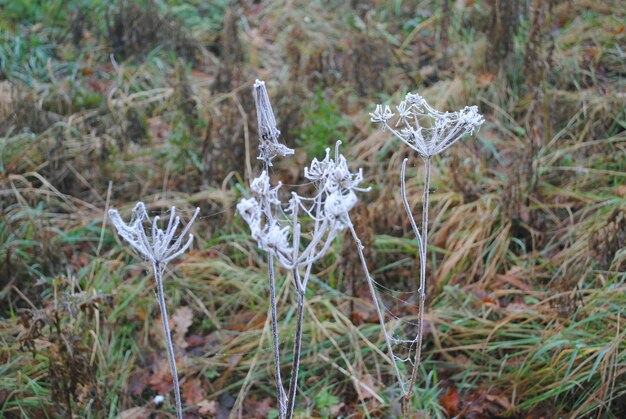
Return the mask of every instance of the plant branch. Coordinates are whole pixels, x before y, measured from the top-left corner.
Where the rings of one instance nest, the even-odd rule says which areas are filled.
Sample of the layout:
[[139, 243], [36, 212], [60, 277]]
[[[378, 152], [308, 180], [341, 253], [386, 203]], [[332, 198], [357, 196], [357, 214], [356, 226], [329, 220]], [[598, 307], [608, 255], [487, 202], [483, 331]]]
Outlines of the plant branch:
[[176, 403], [177, 415], [177, 419], [182, 419], [182, 406], [180, 393], [180, 389], [175, 358], [173, 346], [165, 301], [163, 285], [163, 271], [159, 262], [155, 261], [153, 264], [153, 268], [155, 279], [157, 283], [157, 295], [161, 313], [163, 328], [166, 339], [166, 343], [168, 355], [168, 359], [173, 379]]
[[371, 277], [363, 252], [363, 246], [359, 238], [354, 229], [354, 227], [349, 217], [346, 215], [348, 219], [348, 226], [355, 242], [363, 270], [366, 276], [370, 293], [374, 302], [377, 314], [385, 339], [391, 362], [394, 368], [395, 373], [403, 393], [405, 393], [404, 384], [399, 370], [394, 358], [394, 353], [391, 345], [391, 341], [385, 325], [384, 316], [380, 307], [379, 300], [375, 289], [373, 285], [373, 280]]
[[415, 384], [417, 377], [417, 372], [420, 364], [423, 336], [423, 329], [425, 302], [426, 272], [427, 243], [428, 237], [428, 218], [429, 196], [431, 157], [425, 158], [425, 177], [423, 197], [422, 224], [422, 238], [420, 250], [420, 276], [419, 299], [419, 311], [418, 328], [416, 352], [414, 360], [410, 383], [405, 396], [405, 403], [409, 403]]
[[[275, 279], [274, 258], [271, 252], [268, 252], [268, 272], [270, 292], [270, 300], [271, 322], [274, 359], [274, 367], [276, 379], [277, 403], [279, 411], [279, 418], [284, 419], [286, 414], [286, 397], [282, 381], [280, 369], [280, 352], [277, 318], [276, 290]], [[271, 210], [268, 205], [264, 205], [263, 211], [268, 219], [272, 217]], [[269, 170], [269, 162], [263, 159], [263, 168], [267, 174]]]
[[[304, 292], [298, 291], [297, 312], [297, 320], [293, 348], [293, 352], [292, 373], [288, 393], [288, 397], [286, 417], [287, 419], [291, 419], [293, 418], [297, 388], [297, 384], [301, 350], [301, 343], [303, 328], [304, 300]], [[299, 273], [297, 268], [293, 268], [293, 273], [295, 277], [299, 277]], [[295, 282], [299, 282], [298, 278]]]
[[404, 204], [405, 210], [409, 218], [410, 223], [416, 237], [418, 244], [418, 251], [421, 252], [422, 242], [422, 238], [419, 231], [414, 218], [412, 214], [410, 204], [409, 204], [406, 192], [406, 179], [405, 181], [406, 166], [408, 161], [408, 157], [403, 160], [401, 171], [401, 191], [402, 199]]
[[271, 322], [274, 358], [274, 367], [276, 379], [277, 402], [279, 410], [279, 417], [282, 419], [286, 416], [286, 404], [284, 387], [283, 387], [280, 370], [280, 360], [279, 339], [277, 321], [276, 289], [275, 284], [275, 273], [273, 256], [268, 253], [268, 270], [270, 293]]

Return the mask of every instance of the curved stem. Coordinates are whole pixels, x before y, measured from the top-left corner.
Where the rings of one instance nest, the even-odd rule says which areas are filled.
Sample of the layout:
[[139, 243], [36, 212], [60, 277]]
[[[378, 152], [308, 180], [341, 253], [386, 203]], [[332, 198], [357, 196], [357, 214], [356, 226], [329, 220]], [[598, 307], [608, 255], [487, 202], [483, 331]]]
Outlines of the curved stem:
[[177, 419], [182, 419], [182, 406], [180, 393], [180, 389], [175, 358], [173, 346], [165, 301], [163, 285], [163, 271], [159, 262], [153, 262], [153, 267], [155, 279], [157, 283], [157, 295], [161, 313], [163, 328], [166, 339], [166, 343], [168, 355], [168, 359], [173, 379], [176, 403], [177, 415]]
[[419, 311], [417, 343], [415, 358], [409, 386], [405, 396], [405, 403], [408, 405], [416, 381], [418, 368], [420, 363], [423, 337], [424, 307], [425, 307], [426, 265], [427, 250], [428, 228], [429, 187], [430, 183], [430, 167], [431, 159], [429, 157], [425, 159], [425, 179], [423, 197], [422, 226], [422, 240], [420, 250], [420, 268]]
[[387, 348], [399, 383], [404, 394], [405, 392], [404, 383], [403, 383], [400, 372], [397, 366], [389, 335], [387, 332], [383, 315], [379, 302], [376, 291], [373, 285], [373, 280], [371, 277], [363, 252], [363, 247], [361, 241], [355, 232], [354, 227], [349, 217], [347, 217], [349, 221], [348, 226], [356, 245], [363, 269], [367, 279], [369, 290], [375, 305], [380, 324], [384, 334]]
[[404, 204], [405, 210], [409, 218], [410, 223], [416, 237], [418, 244], [418, 248], [421, 253], [422, 242], [422, 238], [419, 231], [414, 218], [412, 214], [410, 204], [409, 204], [406, 192], [406, 181], [405, 179], [406, 167], [408, 159], [406, 157], [403, 161], [401, 171], [401, 191], [402, 199]]
[[[288, 393], [288, 398], [286, 416], [287, 419], [291, 419], [293, 418], [297, 388], [298, 373], [300, 361], [301, 347], [301, 343], [303, 327], [304, 297], [304, 292], [298, 291], [297, 314], [296, 332], [294, 337], [292, 371]], [[299, 276], [297, 268], [293, 268], [294, 276]]]

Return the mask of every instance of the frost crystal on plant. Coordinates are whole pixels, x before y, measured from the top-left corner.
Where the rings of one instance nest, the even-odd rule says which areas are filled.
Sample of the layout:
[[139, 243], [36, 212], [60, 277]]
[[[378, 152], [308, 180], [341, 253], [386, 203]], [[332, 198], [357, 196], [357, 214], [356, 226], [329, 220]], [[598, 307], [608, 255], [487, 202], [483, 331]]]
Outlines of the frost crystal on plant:
[[109, 210], [108, 214], [119, 235], [151, 263], [157, 286], [157, 296], [161, 312], [161, 317], [166, 340], [168, 359], [172, 374], [176, 401], [177, 419], [183, 419], [182, 406], [178, 376], [165, 299], [163, 283], [163, 277], [166, 265], [172, 260], [185, 252], [190, 246], [193, 240], [192, 233], [185, 238], [199, 212], [199, 208], [196, 209], [191, 219], [175, 239], [176, 231], [180, 223], [180, 217], [176, 216], [176, 209], [172, 206], [166, 230], [159, 228], [159, 217], [154, 217], [147, 235], [143, 222], [151, 222], [143, 202], [138, 202], [132, 211], [133, 215], [131, 220], [127, 225], [122, 219], [117, 210], [113, 209]]
[[170, 216], [165, 230], [158, 227], [160, 217], [156, 216], [152, 221], [150, 235], [146, 234], [143, 223], [150, 220], [143, 202], [138, 202], [132, 211], [133, 215], [131, 222], [127, 224], [122, 220], [120, 215], [116, 209], [109, 209], [109, 216], [119, 235], [125, 239], [128, 243], [148, 260], [153, 263], [165, 265], [175, 258], [179, 256], [189, 248], [193, 240], [193, 235], [189, 234], [187, 240], [183, 242], [185, 237], [199, 213], [199, 208], [196, 209], [191, 220], [187, 224], [177, 238], [174, 240], [175, 234], [180, 222], [180, 217], [176, 216], [176, 211], [175, 206], [171, 208]]
[[468, 106], [456, 112], [441, 112], [431, 107], [421, 95], [408, 93], [401, 103], [396, 107], [397, 113], [397, 122], [391, 126], [390, 121], [395, 115], [391, 111], [388, 105], [377, 105], [375, 111], [370, 114], [372, 122], [380, 123], [397, 137], [410, 147], [415, 150], [425, 159], [441, 153], [467, 134], [473, 134], [484, 122], [483, 116], [479, 114], [477, 106]]
[[[355, 191], [367, 191], [359, 186], [363, 179], [362, 172], [351, 173], [345, 157], [339, 153], [339, 141], [332, 159], [328, 148], [324, 160], [313, 159], [310, 166], [304, 169], [304, 176], [314, 184], [316, 189], [312, 196], [302, 196], [293, 192], [286, 206], [279, 198], [280, 182], [273, 186], [268, 173], [273, 157], [292, 155], [295, 151], [277, 142], [280, 132], [276, 127], [276, 123], [264, 82], [257, 79], [253, 90], [258, 118], [258, 128], [260, 136], [258, 159], [263, 161], [263, 172], [249, 184], [253, 196], [241, 200], [237, 206], [237, 210], [247, 224], [258, 247], [268, 253], [268, 271], [274, 366], [279, 419], [293, 419], [299, 369], [303, 323], [305, 295], [313, 264], [326, 254], [338, 232], [349, 227], [354, 233], [348, 212], [358, 203]], [[297, 293], [296, 330], [294, 337], [291, 377], [288, 389], [283, 386], [281, 372], [274, 261], [285, 269], [290, 270]]]
[[339, 153], [340, 140], [336, 145], [334, 160], [330, 158], [330, 149], [326, 148], [326, 156], [321, 162], [314, 158], [310, 166], [304, 169], [304, 176], [315, 183], [319, 190], [323, 190], [330, 192], [341, 190], [345, 192], [354, 190], [364, 192], [370, 190], [357, 187], [363, 181], [362, 168], [355, 173], [351, 173], [348, 168], [347, 161], [343, 155]]
[[255, 195], [261, 200], [267, 200], [267, 204], [279, 205], [280, 201], [278, 198], [278, 191], [282, 185], [280, 182], [274, 187], [271, 186], [270, 180], [268, 175], [266, 171], [263, 171], [260, 176], [254, 179], [251, 183], [250, 188]]
[[[338, 152], [341, 142], [337, 142], [335, 157], [331, 158], [330, 149], [326, 149], [326, 155], [323, 160], [313, 159], [309, 167], [304, 168], [304, 177], [312, 181], [318, 190], [313, 197], [303, 197], [293, 192], [288, 206], [283, 210], [278, 194], [281, 183], [272, 188], [268, 174], [264, 171], [251, 182], [250, 188], [255, 196], [242, 199], [236, 208], [250, 228], [252, 237], [257, 241], [259, 248], [274, 254], [281, 265], [287, 269], [310, 264], [323, 256], [337, 233], [347, 226], [347, 214], [356, 204], [358, 200], [355, 191], [363, 192], [370, 190], [358, 187], [363, 179], [362, 171], [350, 172], [346, 158]], [[315, 222], [312, 231], [308, 234], [310, 241], [302, 252], [297, 251], [302, 236], [300, 223], [297, 219], [301, 210]], [[287, 218], [281, 217], [281, 213], [290, 214]], [[290, 244], [289, 237], [296, 238]]]
[[277, 156], [285, 156], [294, 154], [294, 150], [289, 148], [277, 141], [280, 133], [276, 126], [276, 122], [270, 101], [267, 92], [264, 81], [256, 80], [254, 86], [253, 90], [257, 114], [259, 135], [260, 138], [258, 159], [264, 161], [268, 166], [272, 165], [271, 160]]
[[[370, 113], [371, 121], [382, 125], [421, 156], [425, 163], [422, 223], [421, 228], [416, 224], [406, 193], [406, 167], [408, 159], [404, 159], [401, 172], [401, 194], [404, 206], [419, 247], [420, 270], [418, 296], [419, 310], [416, 339], [398, 339], [390, 334], [382, 320], [381, 324], [387, 342], [388, 350], [392, 357], [397, 377], [403, 392], [403, 417], [408, 418], [410, 405], [421, 357], [426, 291], [426, 265], [428, 242], [428, 222], [430, 173], [432, 157], [444, 151], [468, 133], [473, 134], [485, 121], [476, 106], [468, 106], [456, 112], [441, 112], [431, 107], [421, 95], [409, 93], [396, 108], [398, 117], [394, 125], [389, 124], [394, 115], [388, 105], [377, 105], [374, 112]], [[392, 345], [396, 343], [407, 343], [415, 347], [415, 355], [404, 359], [395, 355]], [[412, 369], [408, 385], [404, 384], [397, 362], [412, 362]], [[377, 297], [370, 278], [368, 278], [372, 296], [377, 302]], [[376, 302], [380, 318], [380, 306]]]

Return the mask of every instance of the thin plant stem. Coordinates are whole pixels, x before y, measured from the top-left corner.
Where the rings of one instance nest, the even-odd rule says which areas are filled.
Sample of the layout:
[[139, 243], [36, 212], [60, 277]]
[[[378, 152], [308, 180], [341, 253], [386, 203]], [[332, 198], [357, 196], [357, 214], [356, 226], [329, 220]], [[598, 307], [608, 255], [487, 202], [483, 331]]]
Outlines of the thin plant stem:
[[373, 283], [363, 252], [363, 246], [361, 241], [355, 231], [352, 223], [348, 216], [349, 221], [348, 226], [355, 242], [363, 270], [366, 276], [371, 295], [374, 302], [380, 325], [385, 337], [386, 344], [398, 381], [402, 387], [403, 394], [405, 393], [404, 384], [402, 380], [400, 372], [394, 359], [394, 354], [389, 335], [385, 326], [385, 321]]
[[[417, 373], [421, 358], [423, 335], [424, 312], [426, 293], [425, 294], [426, 280], [426, 265], [427, 251], [428, 229], [428, 219], [429, 197], [431, 157], [425, 159], [425, 176], [423, 198], [422, 223], [422, 230], [420, 252], [420, 276], [419, 299], [419, 314], [416, 352], [414, 360], [410, 383], [405, 396], [405, 418], [408, 410], [408, 404], [412, 395], [417, 377]], [[407, 211], [411, 217], [410, 211]]]
[[[297, 384], [301, 350], [301, 343], [303, 328], [304, 300], [304, 291], [298, 291], [297, 314], [297, 320], [293, 348], [293, 352], [292, 373], [289, 386], [286, 418], [291, 419], [293, 418], [297, 388]], [[295, 267], [293, 271], [295, 279], [299, 275], [297, 269]]]
[[[431, 163], [432, 157], [444, 151], [467, 134], [473, 134], [484, 123], [484, 118], [479, 114], [477, 106], [467, 106], [457, 112], [442, 112], [433, 108], [418, 94], [409, 93], [397, 107], [398, 119], [395, 125], [390, 125], [389, 121], [395, 116], [388, 105], [376, 105], [376, 109], [370, 114], [372, 122], [380, 123], [393, 134], [421, 156], [425, 163], [425, 172], [422, 217], [421, 234], [415, 222], [406, 194], [405, 174], [407, 159], [403, 161], [401, 179], [401, 190], [404, 206], [417, 240], [420, 260], [419, 287], [417, 291], [419, 302], [419, 315], [416, 348], [409, 386], [404, 393], [403, 404], [403, 416], [408, 419], [409, 402], [413, 393], [421, 358], [426, 291], [429, 195]], [[422, 119], [426, 119], [430, 122], [423, 125]]]
[[[286, 405], [285, 394], [280, 371], [280, 354], [277, 315], [276, 290], [275, 281], [274, 258], [270, 251], [268, 254], [268, 271], [270, 294], [271, 327], [272, 329], [272, 338], [274, 357], [274, 366], [276, 381], [277, 401], [280, 419], [284, 419], [286, 414]], [[267, 160], [263, 160], [263, 167], [266, 173], [269, 173], [269, 164]], [[270, 209], [267, 205], [264, 209], [267, 218], [271, 218], [271, 213]]]
[[159, 262], [154, 262], [153, 267], [155, 279], [157, 283], [157, 294], [160, 307], [163, 327], [165, 336], [168, 355], [168, 359], [173, 379], [176, 403], [177, 417], [179, 419], [183, 418], [179, 383], [175, 358], [173, 346], [169, 324], [163, 286], [163, 272]]
[[418, 249], [421, 253], [422, 242], [422, 238], [411, 211], [406, 192], [406, 176], [405, 178], [406, 171], [406, 167], [408, 160], [406, 157], [403, 161], [401, 171], [401, 191], [402, 199], [404, 204], [405, 210], [408, 215], [411, 226], [415, 234], [418, 244]]
[[276, 295], [275, 278], [274, 261], [272, 255], [268, 253], [268, 270], [270, 294], [271, 320], [274, 360], [274, 367], [276, 378], [277, 401], [278, 405], [280, 418], [283, 419], [286, 414], [285, 395], [281, 377], [280, 368], [279, 338], [278, 334]]

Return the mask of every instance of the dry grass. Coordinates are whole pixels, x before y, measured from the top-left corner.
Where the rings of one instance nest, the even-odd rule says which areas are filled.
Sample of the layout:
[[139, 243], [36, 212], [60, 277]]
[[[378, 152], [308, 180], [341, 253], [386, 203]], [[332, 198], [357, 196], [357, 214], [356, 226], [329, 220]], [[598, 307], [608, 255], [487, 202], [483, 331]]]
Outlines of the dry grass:
[[[329, 132], [342, 137], [352, 161], [363, 167], [372, 191], [358, 217], [371, 248], [372, 271], [385, 301], [400, 327], [417, 318], [413, 301], [419, 261], [398, 193], [400, 165], [408, 151], [369, 124], [372, 103], [391, 102], [405, 91], [418, 91], [435, 106], [449, 110], [477, 102], [487, 119], [476, 140], [464, 142], [434, 162], [431, 201], [432, 236], [425, 358], [414, 403], [417, 414], [426, 417], [623, 417], [626, 397], [625, 280], [626, 145], [624, 95], [624, 14], [617, 1], [558, 2], [535, 12], [527, 11], [512, 39], [503, 26], [481, 27], [490, 12], [487, 2], [456, 2], [442, 14], [438, 2], [271, 2], [219, 2], [207, 8], [175, 2], [124, 2], [77, 12], [63, 2], [24, 11], [18, 0], [0, 16], [0, 30], [7, 46], [0, 47], [0, 125], [0, 417], [53, 417], [72, 414], [82, 417], [115, 417], [121, 413], [163, 417], [173, 414], [171, 399], [156, 407], [153, 397], [171, 390], [151, 278], [142, 273], [146, 267], [120, 246], [103, 216], [109, 205], [127, 211], [141, 197], [155, 214], [175, 205], [184, 213], [202, 207], [193, 250], [166, 278], [174, 329], [184, 405], [189, 417], [268, 417], [275, 404], [264, 257], [258, 251], [232, 208], [256, 170], [251, 80], [265, 78], [275, 100], [279, 125], [290, 147], [308, 137], [307, 150], [317, 150], [339, 139], [323, 137]], [[373, 307], [353, 259], [339, 241], [318, 268], [307, 295], [300, 395], [298, 417], [394, 417], [400, 413], [399, 397]], [[283, 272], [277, 279], [284, 368], [290, 365], [295, 306], [290, 278]], [[407, 186], [414, 209], [420, 211], [420, 165], [410, 161]], [[275, 165], [273, 175], [288, 184], [302, 183], [301, 172], [285, 161]], [[488, 41], [500, 46], [506, 65], [495, 69], [486, 61]], [[167, 42], [153, 31], [168, 16], [172, 35]], [[95, 29], [81, 29], [66, 16], [83, 16]], [[294, 157], [300, 164], [313, 157], [301, 153]]]

